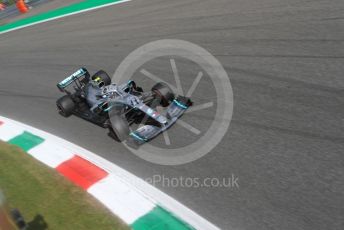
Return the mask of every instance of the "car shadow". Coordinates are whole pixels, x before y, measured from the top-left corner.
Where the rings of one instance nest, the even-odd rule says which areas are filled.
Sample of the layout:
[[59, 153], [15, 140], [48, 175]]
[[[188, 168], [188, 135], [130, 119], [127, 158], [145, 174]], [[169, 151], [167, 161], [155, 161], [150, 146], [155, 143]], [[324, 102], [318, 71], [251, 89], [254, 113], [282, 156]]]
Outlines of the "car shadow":
[[37, 214], [32, 221], [28, 222], [27, 225], [27, 230], [44, 230], [48, 229], [48, 225], [45, 221], [43, 216], [39, 214]]

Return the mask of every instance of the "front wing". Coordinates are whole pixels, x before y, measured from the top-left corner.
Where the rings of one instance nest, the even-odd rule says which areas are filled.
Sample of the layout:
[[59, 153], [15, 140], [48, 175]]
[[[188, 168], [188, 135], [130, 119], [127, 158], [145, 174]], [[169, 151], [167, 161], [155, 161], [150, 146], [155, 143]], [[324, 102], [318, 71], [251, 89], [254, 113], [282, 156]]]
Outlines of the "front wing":
[[167, 119], [166, 123], [162, 124], [159, 125], [161, 126], [149, 125], [145, 125], [130, 133], [131, 139], [135, 144], [139, 145], [144, 143], [152, 139], [172, 126], [185, 112], [192, 104], [191, 100], [187, 97], [179, 96], [177, 99], [173, 100], [173, 101], [166, 110], [164, 115]]

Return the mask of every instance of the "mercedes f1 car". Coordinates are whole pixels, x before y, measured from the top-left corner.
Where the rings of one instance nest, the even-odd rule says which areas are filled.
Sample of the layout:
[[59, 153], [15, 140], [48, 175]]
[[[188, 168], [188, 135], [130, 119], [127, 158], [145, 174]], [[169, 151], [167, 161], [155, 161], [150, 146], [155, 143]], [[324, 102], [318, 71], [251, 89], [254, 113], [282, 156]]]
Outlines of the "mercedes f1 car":
[[[85, 68], [81, 68], [73, 74], [57, 84], [58, 89], [66, 95], [58, 99], [56, 103], [58, 111], [63, 117], [68, 117], [72, 114], [109, 130], [109, 135], [118, 141], [131, 140], [138, 144], [144, 143], [155, 137], [173, 125], [192, 104], [190, 98], [179, 96], [176, 97], [174, 93], [166, 83], [160, 82], [154, 85], [151, 90], [146, 92], [133, 81], [129, 81], [123, 84], [118, 85], [111, 82], [111, 79], [105, 71], [101, 70], [96, 73], [91, 77], [89, 73]], [[160, 112], [157, 111], [158, 106], [166, 108]]]

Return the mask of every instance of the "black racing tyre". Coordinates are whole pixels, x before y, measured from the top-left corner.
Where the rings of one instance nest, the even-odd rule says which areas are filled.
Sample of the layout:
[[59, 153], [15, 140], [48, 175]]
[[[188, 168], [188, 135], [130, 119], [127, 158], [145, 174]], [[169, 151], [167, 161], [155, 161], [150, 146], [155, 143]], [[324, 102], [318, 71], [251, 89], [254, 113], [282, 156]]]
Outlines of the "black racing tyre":
[[175, 96], [172, 90], [166, 83], [160, 82], [159, 82], [152, 87], [152, 90], [155, 94], [156, 98], [160, 100], [160, 104], [164, 107], [166, 107], [174, 100]]
[[95, 73], [92, 77], [92, 80], [96, 79], [97, 77], [101, 78], [101, 81], [104, 82], [105, 87], [106, 86], [111, 84], [111, 79], [109, 75], [104, 71], [103, 70], [99, 70], [99, 71]]
[[120, 115], [113, 115], [115, 116], [111, 116], [111, 123], [112, 127], [110, 129], [110, 133], [111, 131], [114, 135], [115, 133], [115, 139], [119, 141], [120, 142], [122, 142], [128, 139], [129, 138], [130, 130], [129, 125], [125, 117]]
[[71, 97], [68, 95], [66, 95], [57, 100], [56, 104], [59, 112], [62, 116], [67, 117], [69, 117], [73, 112], [75, 108], [75, 104]]

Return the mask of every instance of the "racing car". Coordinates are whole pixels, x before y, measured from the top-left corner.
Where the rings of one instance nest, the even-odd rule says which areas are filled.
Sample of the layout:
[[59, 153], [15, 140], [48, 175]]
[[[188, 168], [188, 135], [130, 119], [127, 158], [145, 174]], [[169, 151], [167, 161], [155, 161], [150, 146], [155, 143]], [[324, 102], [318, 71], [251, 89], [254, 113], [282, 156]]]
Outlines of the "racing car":
[[[176, 96], [169, 86], [163, 82], [159, 82], [154, 85], [151, 90], [146, 92], [133, 81], [129, 81], [121, 84], [112, 83], [108, 74], [104, 71], [100, 70], [91, 76], [86, 68], [81, 68], [74, 73], [56, 85], [64, 95], [56, 101], [57, 108], [60, 115], [67, 117], [74, 115], [109, 130], [109, 135], [118, 141], [132, 140], [137, 144], [142, 144], [148, 141], [172, 126], [192, 104], [191, 99], [183, 96]], [[166, 108], [159, 112], [158, 108]]]

